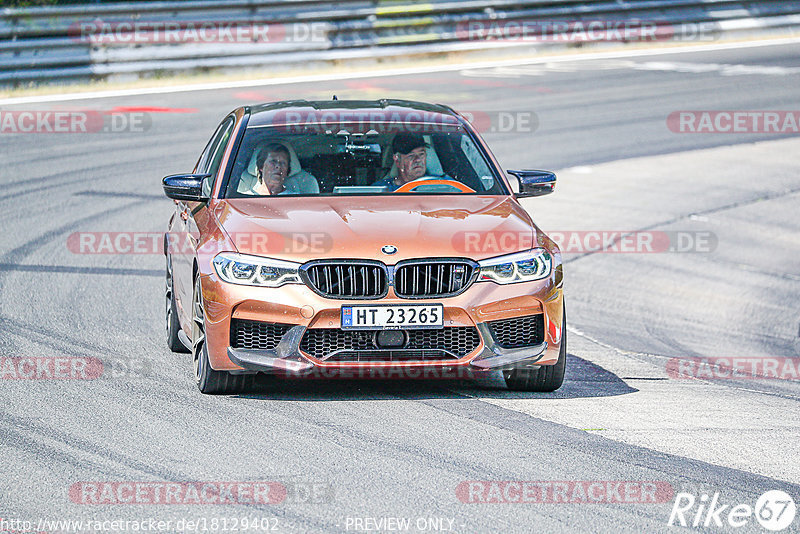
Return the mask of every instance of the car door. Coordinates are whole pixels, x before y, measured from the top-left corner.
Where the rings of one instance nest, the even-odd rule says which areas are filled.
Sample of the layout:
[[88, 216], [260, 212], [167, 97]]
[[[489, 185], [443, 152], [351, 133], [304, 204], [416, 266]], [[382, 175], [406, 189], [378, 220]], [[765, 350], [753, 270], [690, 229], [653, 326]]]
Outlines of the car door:
[[[189, 330], [191, 326], [191, 304], [193, 296], [193, 264], [200, 235], [196, 221], [197, 215], [206, 210], [206, 202], [179, 201], [176, 205], [177, 212], [175, 230], [180, 235], [172, 238], [178, 241], [177, 253], [173, 255], [174, 289], [176, 299], [185, 329]], [[203, 192], [206, 196], [210, 196], [220, 170], [220, 164], [234, 128], [236, 118], [231, 114], [220, 124], [201, 155], [193, 172], [197, 174], [209, 174], [208, 178], [203, 181]]]

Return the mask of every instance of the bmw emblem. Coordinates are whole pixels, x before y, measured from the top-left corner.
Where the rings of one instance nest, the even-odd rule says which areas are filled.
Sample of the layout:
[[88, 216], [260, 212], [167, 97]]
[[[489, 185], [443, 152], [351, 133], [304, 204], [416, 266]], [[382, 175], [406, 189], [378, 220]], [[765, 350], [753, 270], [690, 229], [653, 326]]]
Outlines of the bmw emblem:
[[398, 250], [396, 246], [392, 245], [384, 245], [381, 250], [384, 254], [390, 255], [395, 254]]

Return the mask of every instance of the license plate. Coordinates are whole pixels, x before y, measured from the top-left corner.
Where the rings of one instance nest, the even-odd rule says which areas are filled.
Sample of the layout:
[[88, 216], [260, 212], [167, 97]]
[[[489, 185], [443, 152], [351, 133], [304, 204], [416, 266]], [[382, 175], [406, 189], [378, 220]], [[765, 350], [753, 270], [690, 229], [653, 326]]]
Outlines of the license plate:
[[341, 329], [352, 329], [369, 330], [407, 328], [413, 329], [430, 328], [443, 328], [443, 305], [396, 305], [374, 306], [341, 306]]

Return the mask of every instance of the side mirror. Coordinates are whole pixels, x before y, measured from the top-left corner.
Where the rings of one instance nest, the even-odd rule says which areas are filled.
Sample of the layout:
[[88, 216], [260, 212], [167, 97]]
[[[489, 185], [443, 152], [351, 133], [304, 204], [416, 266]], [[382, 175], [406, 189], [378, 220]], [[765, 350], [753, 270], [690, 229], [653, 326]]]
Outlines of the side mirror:
[[521, 198], [539, 196], [552, 193], [555, 187], [556, 181], [556, 176], [554, 172], [539, 170], [507, 170], [508, 173], [517, 177], [520, 186], [519, 193], [514, 194], [516, 198]]
[[211, 176], [208, 174], [179, 174], [165, 177], [162, 182], [165, 195], [171, 199], [191, 201], [204, 201], [209, 199], [202, 192], [203, 180]]

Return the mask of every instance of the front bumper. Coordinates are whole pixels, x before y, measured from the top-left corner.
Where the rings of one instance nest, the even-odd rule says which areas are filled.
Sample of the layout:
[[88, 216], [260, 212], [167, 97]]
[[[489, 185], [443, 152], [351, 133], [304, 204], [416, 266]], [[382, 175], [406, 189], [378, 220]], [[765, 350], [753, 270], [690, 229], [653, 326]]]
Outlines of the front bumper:
[[[477, 327], [481, 341], [475, 349], [462, 357], [447, 360], [413, 361], [326, 361], [311, 357], [299, 348], [306, 329], [322, 328], [331, 329], [340, 328], [340, 307], [345, 304], [408, 304], [407, 300], [397, 298], [391, 291], [384, 299], [368, 301], [342, 301], [321, 297], [303, 285], [287, 285], [280, 288], [259, 288], [225, 283], [212, 274], [201, 277], [206, 318], [206, 337], [211, 368], [236, 372], [259, 372], [302, 376], [318, 370], [371, 369], [452, 369], [479, 374], [494, 370], [545, 365], [553, 365], [557, 362], [561, 339], [563, 289], [554, 285], [551, 279], [502, 286], [488, 282], [474, 284], [461, 295], [441, 299], [415, 300], [414, 304], [439, 303], [444, 305], [445, 327]], [[494, 338], [487, 323], [536, 314], [543, 315], [544, 332], [541, 343], [520, 348], [503, 348]], [[231, 340], [231, 319], [295, 325], [283, 335], [275, 348], [267, 350], [233, 348]]]
[[[302, 326], [295, 326], [285, 334], [275, 349], [247, 349], [227, 347], [227, 356], [231, 361], [245, 370], [270, 374], [303, 375], [311, 373], [320, 367], [335, 369], [353, 367], [353, 364], [338, 364], [319, 366], [308, 359], [300, 350], [300, 344], [306, 328]], [[534, 366], [544, 357], [548, 347], [547, 342], [532, 346], [517, 348], [503, 348], [495, 341], [488, 326], [483, 322], [476, 325], [484, 340], [482, 350], [465, 364], [445, 361], [425, 362], [391, 362], [393, 367], [400, 367], [459, 368], [474, 373], [513, 368], [522, 368]], [[363, 362], [357, 367], [374, 368], [378, 362]]]

